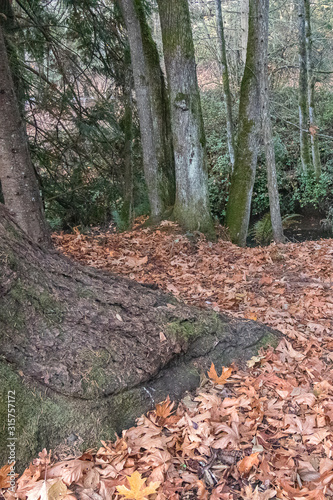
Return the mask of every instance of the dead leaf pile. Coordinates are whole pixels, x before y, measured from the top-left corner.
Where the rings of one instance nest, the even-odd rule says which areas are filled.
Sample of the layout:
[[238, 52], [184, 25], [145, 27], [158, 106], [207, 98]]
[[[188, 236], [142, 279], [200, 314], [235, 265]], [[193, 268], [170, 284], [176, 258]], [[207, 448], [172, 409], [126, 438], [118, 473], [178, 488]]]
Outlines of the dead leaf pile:
[[302, 243], [252, 248], [240, 248], [227, 241], [209, 242], [199, 235], [183, 235], [175, 224], [166, 221], [157, 229], [140, 229], [128, 232], [87, 236], [79, 233], [54, 235], [54, 241], [64, 253], [85, 264], [127, 276], [140, 282], [154, 285], [192, 304], [210, 307], [217, 311], [230, 311], [233, 315], [263, 322], [280, 330], [291, 338], [315, 334], [317, 339], [331, 331], [333, 324], [333, 240], [309, 241]]
[[[3, 489], [6, 500], [43, 500], [64, 499], [120, 500], [126, 498], [141, 500], [219, 500], [250, 499], [259, 500], [278, 499], [319, 500], [333, 497], [333, 356], [332, 321], [333, 295], [332, 240], [250, 249], [240, 249], [227, 242], [210, 243], [201, 238], [192, 240], [177, 233], [177, 227], [165, 233], [163, 227], [154, 231], [143, 229], [129, 233], [90, 237], [79, 235], [59, 235], [55, 237], [64, 252], [85, 263], [127, 275], [141, 282], [154, 283], [189, 302], [232, 312], [237, 315], [262, 321], [281, 330], [287, 335], [275, 350], [262, 351], [250, 360], [246, 371], [240, 371], [235, 367], [212, 367], [195, 395], [187, 395], [177, 407], [168, 399], [137, 421], [137, 425], [127, 430], [113, 442], [103, 442], [98, 450], [88, 451], [82, 456], [55, 463], [50, 462], [45, 449], [18, 480], [15, 495]], [[5, 488], [5, 468], [0, 470], [0, 487]]]

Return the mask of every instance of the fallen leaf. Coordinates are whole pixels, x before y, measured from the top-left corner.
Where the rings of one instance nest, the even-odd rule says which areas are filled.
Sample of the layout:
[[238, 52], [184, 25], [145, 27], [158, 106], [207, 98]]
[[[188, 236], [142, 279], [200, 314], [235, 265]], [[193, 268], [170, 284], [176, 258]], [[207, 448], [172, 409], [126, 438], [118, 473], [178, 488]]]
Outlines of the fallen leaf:
[[244, 457], [237, 465], [239, 472], [243, 475], [247, 475], [251, 471], [252, 467], [255, 467], [259, 465], [258, 451], [254, 453], [249, 456]]
[[215, 383], [219, 385], [224, 385], [227, 381], [227, 380], [231, 375], [233, 370], [232, 366], [228, 368], [222, 367], [222, 373], [219, 377], [217, 374], [214, 363], [212, 363], [209, 371], [207, 374], [210, 379]]
[[117, 487], [117, 491], [125, 498], [136, 500], [147, 500], [149, 495], [156, 494], [157, 490], [160, 485], [160, 482], [152, 482], [149, 486], [145, 487], [146, 480], [142, 478], [140, 473], [136, 471], [131, 476], [127, 476], [128, 484], [129, 482], [130, 489], [122, 485]]

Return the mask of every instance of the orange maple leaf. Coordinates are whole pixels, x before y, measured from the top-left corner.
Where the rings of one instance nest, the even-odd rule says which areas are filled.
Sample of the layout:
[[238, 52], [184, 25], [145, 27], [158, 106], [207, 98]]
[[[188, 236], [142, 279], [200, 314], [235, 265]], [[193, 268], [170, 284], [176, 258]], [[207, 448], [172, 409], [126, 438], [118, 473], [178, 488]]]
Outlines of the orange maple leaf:
[[170, 401], [170, 399], [168, 395], [166, 399], [164, 402], [156, 404], [156, 415], [157, 417], [166, 418], [170, 415], [173, 409], [175, 403]]
[[140, 473], [136, 471], [132, 475], [126, 477], [130, 486], [130, 489], [122, 485], [117, 487], [117, 491], [125, 498], [135, 500], [148, 500], [148, 496], [156, 493], [160, 483], [159, 481], [150, 483], [150, 486], [145, 487], [146, 480], [142, 478]]
[[[0, 470], [0, 489], [3, 488], [8, 488], [10, 485], [10, 478], [8, 475], [12, 468], [12, 464], [6, 464], [8, 465], [4, 465]], [[18, 474], [15, 474], [15, 476], [16, 478]]]
[[215, 383], [219, 385], [222, 385], [226, 383], [228, 378], [230, 377], [233, 370], [232, 366], [228, 368], [222, 367], [222, 373], [219, 377], [216, 371], [214, 363], [212, 363], [209, 371], [207, 374], [210, 379]]
[[257, 466], [259, 465], [258, 452], [257, 452], [255, 453], [254, 453], [249, 456], [244, 457], [237, 465], [238, 469], [241, 474], [247, 474], [251, 471], [252, 467]]

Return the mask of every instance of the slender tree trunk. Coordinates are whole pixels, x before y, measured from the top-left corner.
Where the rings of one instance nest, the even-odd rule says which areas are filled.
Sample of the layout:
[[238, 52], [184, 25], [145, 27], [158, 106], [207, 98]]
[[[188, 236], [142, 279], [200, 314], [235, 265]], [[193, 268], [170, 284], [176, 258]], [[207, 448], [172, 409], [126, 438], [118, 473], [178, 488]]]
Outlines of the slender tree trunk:
[[118, 0], [126, 24], [130, 48], [140, 126], [145, 178], [147, 186], [152, 219], [159, 219], [164, 212], [166, 207], [172, 200], [174, 194], [173, 185], [173, 168], [170, 162], [171, 153], [166, 149], [170, 147], [170, 142], [166, 136], [166, 127], [163, 114], [167, 108], [165, 101], [166, 97], [163, 76], [160, 69], [157, 49], [151, 37], [150, 31], [146, 21], [140, 0]]
[[283, 230], [280, 208], [280, 204], [277, 180], [275, 156], [271, 118], [270, 110], [269, 93], [268, 60], [268, 42], [269, 20], [269, 0], [262, 0], [262, 15], [259, 16], [259, 21], [261, 25], [259, 30], [262, 35], [262, 41], [260, 53], [261, 60], [260, 89], [262, 121], [262, 128], [264, 140], [267, 172], [269, 200], [270, 204], [270, 211], [274, 242], [281, 243], [285, 241]]
[[307, 64], [308, 95], [308, 105], [311, 143], [312, 159], [314, 171], [317, 179], [320, 177], [321, 171], [321, 166], [318, 136], [317, 134], [318, 130], [315, 109], [315, 78], [313, 74], [313, 63], [312, 42], [311, 19], [310, 0], [304, 0], [305, 22], [305, 36], [306, 42]]
[[221, 0], [215, 0], [216, 10], [217, 25], [218, 41], [220, 53], [222, 78], [223, 84], [224, 100], [226, 112], [227, 124], [227, 129], [228, 147], [231, 166], [233, 171], [234, 167], [235, 157], [234, 130], [232, 112], [232, 101], [229, 82], [228, 62], [227, 61], [223, 22]]
[[239, 124], [234, 172], [231, 181], [230, 193], [227, 208], [226, 221], [232, 241], [240, 246], [245, 246], [250, 218], [252, 194], [255, 177], [259, 144], [260, 118], [260, 93], [259, 86], [260, 64], [260, 53], [263, 43], [259, 30], [260, 26], [259, 20], [261, 0], [250, 0], [249, 9], [249, 28], [246, 63], [240, 91]]
[[[44, 447], [53, 449], [60, 442], [80, 436], [88, 447], [97, 445], [100, 439], [112, 439], [115, 434], [134, 423], [135, 418], [152, 408], [169, 394], [171, 399], [178, 399], [188, 390], [192, 390], [199, 385], [201, 371], [207, 370], [213, 361], [217, 367], [227, 366], [233, 361], [248, 359], [261, 347], [277, 340], [280, 334], [257, 322], [237, 319], [180, 303], [171, 296], [121, 277], [77, 265], [55, 252], [48, 252], [31, 242], [13, 221], [4, 207], [0, 204], [0, 418], [5, 423], [8, 410], [7, 397], [8, 391], [15, 391], [18, 408], [16, 427], [17, 449], [17, 466], [26, 464]], [[5, 456], [8, 442], [8, 428], [0, 425], [0, 457]]]
[[187, 0], [158, 0], [162, 34], [164, 55], [170, 96], [172, 129], [175, 158], [176, 184], [176, 198], [174, 212], [175, 219], [187, 230], [199, 230], [204, 233], [213, 234], [214, 229], [210, 211], [208, 189], [208, 179], [204, 129], [202, 115], [200, 97], [196, 72], [196, 67], [189, 9]]
[[242, 60], [244, 64], [246, 63], [247, 51], [248, 38], [249, 28], [249, 2], [252, 0], [241, 0], [241, 48]]
[[304, 0], [298, 0], [299, 35], [299, 64], [300, 68], [299, 73], [299, 114], [300, 136], [300, 149], [302, 169], [304, 173], [310, 172], [312, 169], [312, 164], [310, 155], [309, 138], [309, 131], [308, 133], [309, 126], [308, 119], [309, 121], [308, 110], [308, 82], [307, 57], [305, 23], [305, 13]]
[[32, 164], [29, 153], [27, 137], [24, 124], [19, 110], [12, 77], [9, 66], [2, 26], [0, 22], [0, 111], [1, 115], [0, 124], [0, 176], [3, 195], [6, 205], [24, 231], [36, 242], [43, 244], [50, 244], [50, 239], [46, 226], [36, 173]]
[[132, 107], [132, 96], [131, 73], [128, 66], [125, 71], [123, 91], [124, 109], [124, 114], [122, 122], [124, 135], [124, 181], [123, 204], [121, 215], [121, 220], [123, 225], [123, 229], [127, 229], [131, 227], [133, 220], [134, 213], [133, 212], [133, 159], [132, 144], [133, 138]]

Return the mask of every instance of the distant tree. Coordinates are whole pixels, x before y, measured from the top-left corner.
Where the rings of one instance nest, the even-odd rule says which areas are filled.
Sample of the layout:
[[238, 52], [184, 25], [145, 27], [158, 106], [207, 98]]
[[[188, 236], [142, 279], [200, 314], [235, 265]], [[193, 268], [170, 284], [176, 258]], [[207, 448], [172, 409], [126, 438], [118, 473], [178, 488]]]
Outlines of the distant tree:
[[241, 14], [241, 52], [242, 60], [244, 64], [246, 63], [247, 51], [248, 36], [249, 28], [249, 1], [252, 1], [250, 0], [240, 0]]
[[258, 81], [260, 75], [261, 57], [260, 51], [262, 50], [263, 41], [259, 30], [260, 26], [259, 17], [262, 13], [261, 0], [250, 0], [249, 7], [249, 27], [246, 62], [240, 90], [239, 123], [235, 161], [235, 166], [231, 181], [230, 195], [227, 206], [226, 221], [232, 241], [240, 246], [245, 246], [250, 218], [252, 194], [255, 178], [259, 144], [260, 120], [260, 89]]
[[298, 6], [298, 19], [299, 41], [299, 108], [300, 145], [300, 152], [302, 168], [304, 173], [309, 173], [312, 169], [312, 165], [310, 153], [309, 136], [309, 125], [308, 102], [308, 70], [307, 57], [306, 34], [305, 11], [305, 7], [304, 0], [297, 0]]
[[223, 85], [224, 101], [226, 111], [227, 123], [227, 132], [228, 146], [230, 161], [233, 171], [235, 160], [234, 129], [232, 111], [232, 98], [230, 89], [228, 65], [226, 51], [226, 46], [224, 32], [221, 0], [215, 0], [218, 41], [220, 56], [220, 62]]
[[265, 150], [269, 197], [271, 221], [274, 241], [280, 243], [285, 241], [280, 209], [280, 204], [277, 179], [275, 155], [273, 137], [270, 108], [270, 100], [268, 66], [268, 43], [269, 21], [269, 0], [262, 0], [262, 11], [258, 18], [260, 23], [259, 30], [261, 35], [260, 64], [260, 74], [259, 78], [260, 86], [261, 110], [261, 119]]
[[133, 150], [132, 146], [133, 140], [133, 124], [132, 115], [133, 111], [132, 92], [132, 73], [130, 70], [130, 58], [129, 51], [125, 52], [125, 57], [127, 64], [127, 70], [124, 71], [123, 94], [123, 101], [124, 111], [122, 120], [120, 124], [122, 128], [124, 136], [124, 146], [123, 150], [124, 162], [123, 189], [123, 204], [121, 212], [121, 221], [122, 225], [121, 229], [127, 229], [131, 227], [134, 216], [134, 208], [133, 189], [134, 185], [133, 172]]
[[214, 229], [210, 210], [208, 192], [208, 180], [205, 138], [197, 76], [188, 0], [158, 0], [162, 34], [164, 56], [170, 97], [173, 140], [175, 159], [176, 185], [176, 197], [174, 211], [174, 218], [187, 230], [199, 230], [204, 233], [212, 234]]
[[307, 86], [309, 119], [311, 143], [312, 157], [313, 166], [316, 177], [319, 178], [321, 171], [321, 164], [318, 139], [317, 131], [318, 131], [315, 108], [315, 84], [316, 80], [313, 73], [313, 52], [312, 47], [313, 43], [311, 25], [311, 15], [310, 0], [304, 0], [305, 24], [306, 57], [307, 71]]
[[20, 226], [29, 236], [34, 241], [41, 244], [51, 243], [45, 221], [37, 177], [30, 157], [25, 125], [20, 112], [10, 68], [3, 31], [4, 18], [1, 16], [0, 23], [0, 112], [1, 116], [0, 123], [0, 176], [3, 196], [7, 207]]
[[174, 177], [172, 149], [172, 143], [169, 136], [168, 105], [163, 75], [160, 67], [158, 51], [155, 43], [152, 38], [150, 28], [147, 22], [141, 0], [118, 0], [126, 24], [131, 56], [138, 112], [140, 124], [144, 169], [152, 218], [160, 218], [167, 207], [174, 203]]

